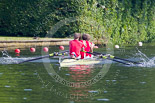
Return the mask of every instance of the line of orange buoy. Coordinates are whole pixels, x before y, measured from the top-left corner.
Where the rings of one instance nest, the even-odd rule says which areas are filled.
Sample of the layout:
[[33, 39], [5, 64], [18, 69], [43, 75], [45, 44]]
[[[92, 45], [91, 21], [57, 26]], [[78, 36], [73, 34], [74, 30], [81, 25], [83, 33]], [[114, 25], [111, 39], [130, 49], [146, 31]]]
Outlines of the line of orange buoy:
[[[36, 53], [36, 48], [31, 47], [30, 50], [30, 52], [34, 53], [35, 51]], [[20, 54], [21, 50], [20, 52], [20, 49], [15, 49], [15, 51], [14, 51], [17, 55]], [[49, 48], [48, 47], [44, 47], [43, 50], [44, 52], [48, 52], [49, 50]], [[142, 42], [138, 42], [138, 46], [142, 46], [144, 44]], [[59, 46], [60, 51], [61, 50], [64, 50], [64, 46], [60, 45], [62, 46]], [[115, 45], [114, 47], [118, 49], [119, 49], [119, 45]], [[98, 48], [98, 46], [94, 46], [94, 48]]]
[[[15, 51], [14, 51], [16, 54], [16, 56], [19, 56], [20, 52], [21, 52], [20, 49], [15, 49]], [[34, 53], [35, 51], [36, 53], [36, 48], [32, 47], [30, 48], [30, 52]], [[49, 50], [49, 48], [48, 47], [44, 47], [43, 50], [44, 52], [48, 52]], [[59, 46], [60, 51], [61, 50], [64, 50], [64, 46]]]

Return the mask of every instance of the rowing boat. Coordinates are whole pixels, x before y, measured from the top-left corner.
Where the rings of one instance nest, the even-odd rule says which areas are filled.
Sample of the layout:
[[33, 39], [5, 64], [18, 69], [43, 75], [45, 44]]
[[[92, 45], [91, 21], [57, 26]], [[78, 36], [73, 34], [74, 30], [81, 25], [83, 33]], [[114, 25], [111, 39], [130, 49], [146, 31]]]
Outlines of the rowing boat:
[[100, 64], [104, 64], [105, 62], [106, 61], [102, 59], [102, 60], [94, 58], [92, 59], [78, 59], [80, 60], [72, 59], [65, 59], [60, 62], [58, 63], [60, 63], [60, 67], [67, 67], [77, 65], [89, 65]]
[[81, 59], [83, 60], [79, 59], [81, 60], [70, 59], [66, 59], [62, 61], [61, 60], [60, 58], [64, 58], [63, 57], [66, 53], [66, 51], [62, 51], [64, 52], [58, 52], [60, 53], [56, 52], [52, 53], [47, 55], [41, 56], [34, 58], [22, 61], [16, 63], [14, 64], [19, 64], [27, 62], [29, 62], [45, 58], [53, 57], [54, 58], [55, 56], [59, 57], [59, 62], [61, 67], [75, 65], [86, 65], [101, 64], [105, 64], [104, 60], [105, 61], [106, 59], [106, 61], [108, 60], [120, 63], [127, 65], [130, 65], [131, 63], [134, 64], [141, 64], [141, 63], [133, 61], [127, 59], [123, 59], [118, 57], [115, 57], [115, 56], [108, 54], [109, 55], [95, 52], [94, 53], [88, 52], [83, 51], [83, 52], [88, 53], [94, 55], [96, 56], [94, 57], [98, 57], [102, 58], [102, 60], [94, 58], [95, 59], [88, 58], [90, 59]]

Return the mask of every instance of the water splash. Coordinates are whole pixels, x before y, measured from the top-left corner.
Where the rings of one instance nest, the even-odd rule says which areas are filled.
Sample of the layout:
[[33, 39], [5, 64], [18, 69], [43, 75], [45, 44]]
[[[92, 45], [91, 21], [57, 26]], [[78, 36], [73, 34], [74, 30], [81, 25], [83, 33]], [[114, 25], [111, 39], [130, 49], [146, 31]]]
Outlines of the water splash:
[[[151, 58], [153, 59], [149, 59], [146, 63], [146, 61], [142, 62], [143, 63], [138, 65], [138, 66], [143, 67], [155, 67], [155, 57]], [[144, 59], [143, 58], [143, 60], [144, 60]]]
[[0, 64], [10, 64], [17, 63], [16, 59], [15, 61], [11, 56], [10, 57], [7, 51], [5, 50], [3, 50], [2, 53], [2, 57], [0, 59]]
[[135, 54], [140, 57], [140, 59], [144, 61], [144, 62], [148, 62], [150, 59], [143, 53], [136, 47], [136, 48], [138, 52], [138, 53]]
[[155, 57], [151, 58], [151, 59], [148, 57], [137, 48], [138, 53], [136, 53], [136, 57], [137, 55], [140, 62], [141, 60], [141, 64], [135, 65], [134, 66], [147, 67], [155, 67]]
[[[20, 58], [14, 57], [9, 56], [8, 52], [5, 50], [3, 50], [2, 53], [2, 57], [0, 59], [0, 64], [18, 64], [19, 62], [31, 59], [34, 59], [36, 57], [24, 57]], [[44, 59], [40, 59], [32, 61], [30, 62], [39, 62], [37, 63], [42, 62], [48, 63], [53, 62], [57, 62], [59, 61], [55, 59], [51, 59], [43, 58]], [[42, 61], [43, 60], [45, 61]]]

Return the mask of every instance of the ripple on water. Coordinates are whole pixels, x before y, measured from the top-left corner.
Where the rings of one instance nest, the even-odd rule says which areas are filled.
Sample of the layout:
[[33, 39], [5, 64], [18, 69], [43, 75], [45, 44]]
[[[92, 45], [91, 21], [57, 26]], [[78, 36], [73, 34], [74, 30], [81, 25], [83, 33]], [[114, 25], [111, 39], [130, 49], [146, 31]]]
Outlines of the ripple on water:
[[116, 82], [118, 80], [112, 80], [112, 82]]
[[98, 93], [98, 91], [87, 91], [90, 93]]
[[105, 98], [103, 99], [97, 99], [97, 101], [108, 101], [110, 100]]
[[12, 86], [6, 85], [5, 86], [6, 88], [10, 88]]
[[110, 82], [110, 80], [106, 80], [106, 82]]
[[104, 91], [104, 93], [107, 93], [109, 91]]
[[146, 82], [140, 82], [140, 84], [146, 84]]
[[2, 74], [4, 73], [0, 73], [0, 76], [4, 75]]
[[28, 99], [26, 98], [28, 97], [23, 97], [24, 100]]
[[32, 91], [32, 89], [24, 89], [24, 91]]
[[37, 75], [37, 73], [33, 73], [33, 75]]
[[21, 75], [25, 75], [25, 73], [21, 73]]

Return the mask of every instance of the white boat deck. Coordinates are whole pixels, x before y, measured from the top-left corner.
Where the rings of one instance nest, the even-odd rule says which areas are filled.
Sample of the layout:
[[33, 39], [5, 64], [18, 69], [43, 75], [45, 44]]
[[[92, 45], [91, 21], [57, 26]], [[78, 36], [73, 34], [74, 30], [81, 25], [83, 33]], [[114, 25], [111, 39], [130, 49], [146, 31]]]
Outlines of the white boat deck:
[[72, 59], [65, 59], [60, 62], [59, 62], [61, 67], [67, 67], [75, 65], [89, 65], [100, 64], [104, 64], [105, 62], [106, 61], [102, 59], [98, 59], [94, 58], [92, 59], [78, 59], [80, 60]]

